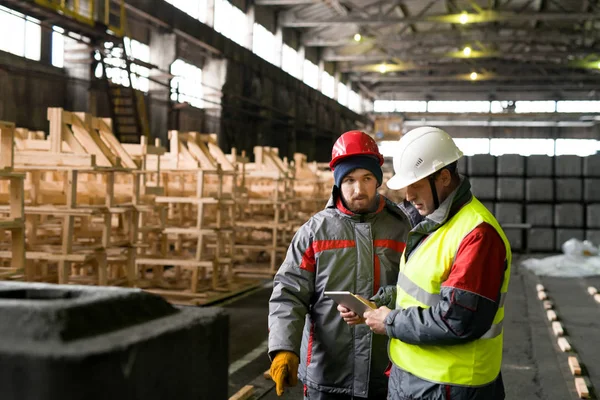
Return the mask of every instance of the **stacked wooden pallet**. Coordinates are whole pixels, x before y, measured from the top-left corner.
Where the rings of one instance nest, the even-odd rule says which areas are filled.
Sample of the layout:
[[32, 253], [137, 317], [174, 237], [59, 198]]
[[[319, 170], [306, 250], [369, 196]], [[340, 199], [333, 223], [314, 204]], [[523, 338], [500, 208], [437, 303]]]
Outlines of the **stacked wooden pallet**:
[[273, 276], [286, 250], [297, 223], [293, 206], [294, 193], [293, 188], [293, 171], [287, 161], [280, 159], [277, 148], [263, 147], [254, 147], [254, 154], [255, 162], [246, 164], [245, 187], [248, 196], [241, 208], [240, 218], [237, 223], [238, 231], [238, 239], [236, 243], [236, 251], [244, 257], [245, 262], [236, 268], [236, 273], [243, 276], [260, 277], [268, 278]]
[[124, 193], [116, 183], [119, 175], [131, 176], [130, 171], [124, 164], [131, 160], [122, 159], [109, 149], [109, 144], [119, 145], [106, 122], [84, 113], [71, 113], [59, 108], [49, 108], [50, 131], [47, 139], [19, 130], [19, 137], [15, 138], [17, 150], [15, 154], [15, 170], [26, 174], [25, 191], [28, 251], [27, 256], [30, 266], [26, 279], [64, 283], [74, 282], [106, 285], [133, 284], [135, 273], [133, 241], [136, 235], [136, 210], [132, 206], [133, 193]]
[[292, 163], [279, 157], [277, 149], [259, 146], [254, 149], [255, 162], [249, 163], [244, 153], [224, 154], [217, 145], [215, 135], [170, 131], [168, 152], [158, 141], [149, 145], [144, 137], [139, 144], [121, 144], [113, 134], [110, 120], [50, 107], [48, 114], [50, 125], [49, 133], [28, 131], [7, 123], [0, 123], [0, 178], [10, 181], [10, 185], [0, 183], [0, 228], [12, 231], [12, 241], [0, 248], [0, 278], [50, 282], [137, 286], [164, 296], [177, 303], [203, 304], [258, 284], [256, 279], [272, 278], [297, 227], [315, 212], [323, 208], [329, 194], [331, 174], [313, 163], [308, 164], [304, 155], [298, 153]]
[[[15, 129], [14, 124], [0, 121], [0, 178], [4, 195], [2, 201], [8, 204], [7, 209], [2, 208], [0, 220], [0, 233], [2, 237], [0, 251], [0, 259], [2, 263], [0, 267], [0, 278], [10, 278], [21, 275], [25, 272], [25, 229], [24, 206], [24, 175], [13, 172], [14, 152], [14, 137]], [[6, 240], [5, 235], [10, 232], [10, 240]], [[9, 246], [3, 247], [9, 242]]]
[[216, 295], [244, 289], [250, 282], [235, 279], [233, 273], [238, 196], [243, 195], [238, 165], [240, 159], [233, 151], [231, 155], [226, 155], [217, 147], [215, 136], [189, 132], [169, 131], [170, 151], [160, 156], [154, 163], [160, 163], [164, 194], [155, 198], [156, 203], [165, 205], [168, 210], [164, 232], [167, 236], [167, 254], [163, 257], [139, 257], [137, 263], [141, 266], [156, 266], [149, 282], [143, 283], [148, 290], [179, 301], [202, 303]]

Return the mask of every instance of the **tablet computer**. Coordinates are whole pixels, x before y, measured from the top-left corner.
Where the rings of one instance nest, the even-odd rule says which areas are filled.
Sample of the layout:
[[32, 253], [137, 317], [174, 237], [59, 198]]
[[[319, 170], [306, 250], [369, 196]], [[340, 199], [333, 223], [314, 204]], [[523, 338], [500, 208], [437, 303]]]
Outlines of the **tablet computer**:
[[372, 302], [359, 295], [356, 295], [348, 291], [325, 291], [324, 295], [332, 299], [337, 303], [353, 311], [362, 318], [363, 314], [367, 311], [371, 311], [377, 309], [376, 305]]

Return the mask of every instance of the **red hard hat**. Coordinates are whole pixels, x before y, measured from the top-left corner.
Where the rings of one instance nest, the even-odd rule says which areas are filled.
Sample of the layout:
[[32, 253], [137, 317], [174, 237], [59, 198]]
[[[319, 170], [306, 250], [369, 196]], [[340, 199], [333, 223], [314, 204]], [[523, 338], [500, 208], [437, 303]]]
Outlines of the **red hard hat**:
[[377, 158], [380, 166], [384, 164], [384, 159], [380, 152], [374, 139], [365, 133], [360, 131], [355, 130], [353, 131], [349, 131], [341, 135], [334, 144], [332, 151], [332, 159], [329, 165], [332, 171], [334, 170], [336, 163], [349, 156], [362, 155], [370, 155]]

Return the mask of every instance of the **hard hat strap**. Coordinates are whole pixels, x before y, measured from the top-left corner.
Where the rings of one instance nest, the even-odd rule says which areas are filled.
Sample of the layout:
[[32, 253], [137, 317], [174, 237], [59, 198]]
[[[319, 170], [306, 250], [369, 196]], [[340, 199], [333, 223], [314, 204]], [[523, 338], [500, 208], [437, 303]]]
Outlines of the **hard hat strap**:
[[428, 180], [430, 184], [431, 189], [434, 202], [434, 210], [436, 210], [439, 206], [440, 205], [438, 196], [437, 191], [435, 186], [435, 182], [436, 174], [434, 173], [428, 177]]

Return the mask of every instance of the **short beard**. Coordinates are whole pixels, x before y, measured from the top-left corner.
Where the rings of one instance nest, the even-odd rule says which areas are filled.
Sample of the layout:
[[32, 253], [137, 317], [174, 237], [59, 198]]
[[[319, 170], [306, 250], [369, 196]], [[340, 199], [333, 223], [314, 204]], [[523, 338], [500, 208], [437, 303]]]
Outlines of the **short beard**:
[[378, 196], [376, 195], [373, 199], [371, 203], [366, 207], [357, 209], [352, 207], [342, 198], [342, 200], [347, 209], [356, 214], [367, 214], [373, 212], [376, 208], [376, 207]]

